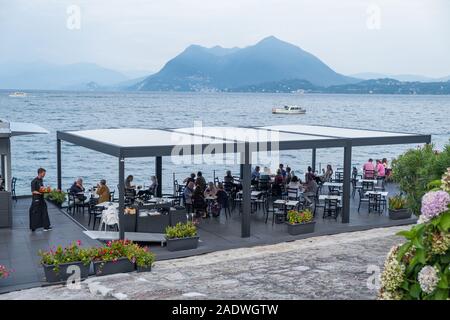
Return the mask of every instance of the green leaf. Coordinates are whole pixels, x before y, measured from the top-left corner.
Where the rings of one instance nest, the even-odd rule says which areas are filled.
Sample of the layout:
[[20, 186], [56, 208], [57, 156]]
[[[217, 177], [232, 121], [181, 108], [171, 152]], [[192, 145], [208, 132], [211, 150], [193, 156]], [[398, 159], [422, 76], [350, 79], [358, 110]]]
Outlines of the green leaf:
[[413, 283], [410, 288], [409, 293], [413, 298], [419, 299], [420, 297], [421, 289], [419, 284], [417, 283]]
[[449, 290], [447, 289], [442, 289], [438, 288], [434, 294], [434, 299], [437, 300], [447, 300], [447, 299], [449, 296]]
[[450, 228], [450, 211], [447, 211], [441, 215], [440, 220], [440, 228], [444, 231], [448, 231]]
[[405, 237], [406, 239], [411, 240], [415, 235], [416, 234], [412, 228], [411, 230], [407, 231], [401, 231], [396, 234], [396, 235]]
[[412, 244], [411, 242], [407, 242], [400, 246], [400, 247], [398, 251], [397, 258], [398, 261], [402, 261], [401, 260], [406, 253], [411, 248]]

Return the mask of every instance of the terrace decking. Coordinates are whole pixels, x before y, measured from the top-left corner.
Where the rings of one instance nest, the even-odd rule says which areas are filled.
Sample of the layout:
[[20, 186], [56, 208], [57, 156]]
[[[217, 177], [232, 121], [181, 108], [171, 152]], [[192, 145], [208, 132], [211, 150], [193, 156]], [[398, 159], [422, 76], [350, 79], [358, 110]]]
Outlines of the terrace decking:
[[[178, 258], [196, 255], [222, 250], [271, 244], [319, 236], [356, 231], [415, 223], [415, 218], [400, 220], [390, 220], [386, 212], [381, 216], [375, 213], [368, 214], [366, 205], [362, 206], [360, 213], [357, 212], [358, 202], [358, 195], [351, 202], [351, 216], [350, 223], [346, 224], [341, 223], [340, 220], [328, 219], [323, 220], [321, 210], [316, 217], [316, 228], [314, 233], [296, 236], [291, 236], [287, 233], [285, 224], [272, 224], [270, 215], [267, 225], [261, 211], [251, 214], [252, 235], [247, 238], [241, 238], [241, 218], [237, 209], [232, 213], [232, 217], [226, 220], [223, 214], [218, 218], [200, 219], [198, 231], [200, 238], [198, 249], [174, 252], [170, 252], [158, 242], [149, 243], [150, 250], [155, 253], [157, 260], [162, 260]], [[92, 239], [83, 231], [90, 230], [87, 225], [88, 219], [87, 209], [85, 215], [81, 212], [75, 214], [74, 217], [67, 215], [64, 211], [49, 203], [48, 205], [50, 217], [54, 230], [48, 232], [38, 231], [32, 234], [28, 228], [28, 210], [31, 199], [20, 199], [14, 205], [13, 211], [14, 215], [13, 229], [0, 229], [0, 263], [14, 270], [10, 277], [0, 281], [0, 293], [27, 288], [45, 285], [43, 270], [39, 263], [38, 251], [47, 249], [56, 245], [66, 245], [81, 239], [83, 246], [96, 246], [102, 243]], [[386, 187], [389, 194], [394, 194], [397, 190], [396, 186], [389, 183]]]

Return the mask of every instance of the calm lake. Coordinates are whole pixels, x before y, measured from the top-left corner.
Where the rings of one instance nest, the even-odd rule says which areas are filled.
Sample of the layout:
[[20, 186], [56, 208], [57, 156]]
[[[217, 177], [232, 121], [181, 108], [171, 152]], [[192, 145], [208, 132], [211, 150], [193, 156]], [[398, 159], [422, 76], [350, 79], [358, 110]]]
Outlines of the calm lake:
[[[441, 149], [450, 139], [450, 96], [359, 95], [267, 94], [205, 93], [147, 93], [49, 92], [29, 92], [28, 97], [8, 97], [9, 92], [0, 91], [0, 117], [12, 121], [34, 122], [49, 130], [51, 134], [20, 137], [13, 139], [13, 176], [18, 178], [16, 189], [19, 195], [30, 193], [30, 181], [35, 177], [37, 167], [45, 167], [47, 171], [46, 183], [56, 187], [56, 131], [104, 128], [163, 128], [192, 127], [195, 121], [202, 121], [203, 126], [262, 126], [280, 124], [315, 124], [370, 129], [431, 134], [436, 148]], [[63, 188], [67, 189], [77, 176], [84, 177], [86, 187], [96, 183], [104, 177], [113, 190], [117, 184], [117, 159], [86, 149], [63, 143]], [[163, 192], [172, 192], [173, 172], [179, 181], [184, 179], [190, 172], [202, 170], [207, 180], [212, 180], [214, 169], [221, 178], [228, 168], [238, 175], [239, 165], [233, 165], [173, 164], [169, 158], [163, 158]], [[359, 167], [370, 157], [375, 159], [385, 157], [390, 160], [414, 145], [397, 145], [353, 148], [353, 165]], [[126, 174], [134, 174], [136, 184], [149, 184], [150, 176], [154, 174], [154, 158], [126, 160]], [[280, 153], [281, 162], [290, 166], [302, 178], [305, 171], [311, 160], [311, 150]], [[318, 149], [317, 154], [317, 164], [321, 169], [329, 163], [335, 167], [342, 167], [343, 149]], [[306, 115], [271, 115], [271, 108], [286, 104], [298, 104], [307, 110]]]

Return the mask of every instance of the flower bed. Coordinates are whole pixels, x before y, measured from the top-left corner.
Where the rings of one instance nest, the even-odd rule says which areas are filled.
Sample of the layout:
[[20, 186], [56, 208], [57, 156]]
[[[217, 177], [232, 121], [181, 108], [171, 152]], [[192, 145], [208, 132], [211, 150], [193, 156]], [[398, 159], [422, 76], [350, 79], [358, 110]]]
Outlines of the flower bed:
[[[450, 195], [448, 191], [448, 183], [450, 168], [442, 179], [440, 189], [432, 189], [422, 197], [421, 212], [418, 222], [411, 230], [398, 233], [407, 239], [406, 243], [393, 247], [388, 254], [381, 277], [381, 288], [379, 294], [379, 299], [408, 300], [412, 299], [421, 300], [449, 300], [450, 266]], [[436, 182], [428, 185], [435, 186]]]
[[78, 241], [65, 248], [60, 247], [47, 251], [40, 251], [41, 261], [48, 282], [58, 282], [65, 281], [73, 274], [74, 270], [72, 266], [79, 268], [81, 279], [87, 278], [89, 274], [89, 270], [92, 262], [94, 265], [94, 271], [96, 275], [103, 275], [134, 271], [137, 266], [141, 270], [150, 271], [154, 260], [154, 254], [149, 251], [147, 247], [142, 247], [128, 240], [109, 241], [104, 247], [81, 248], [81, 242]]

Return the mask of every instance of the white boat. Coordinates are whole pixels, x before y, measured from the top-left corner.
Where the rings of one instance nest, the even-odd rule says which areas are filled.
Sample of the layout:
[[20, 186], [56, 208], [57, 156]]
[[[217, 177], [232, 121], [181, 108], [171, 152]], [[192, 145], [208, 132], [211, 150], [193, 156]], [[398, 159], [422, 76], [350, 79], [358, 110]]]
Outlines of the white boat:
[[14, 92], [10, 94], [9, 93], [9, 97], [26, 97], [27, 95], [27, 93], [23, 92]]
[[282, 108], [273, 108], [272, 111], [273, 114], [305, 114], [306, 112], [306, 110], [298, 106], [287, 106], [287, 105]]

